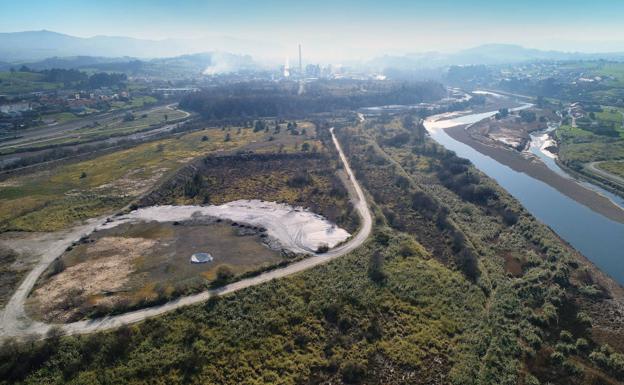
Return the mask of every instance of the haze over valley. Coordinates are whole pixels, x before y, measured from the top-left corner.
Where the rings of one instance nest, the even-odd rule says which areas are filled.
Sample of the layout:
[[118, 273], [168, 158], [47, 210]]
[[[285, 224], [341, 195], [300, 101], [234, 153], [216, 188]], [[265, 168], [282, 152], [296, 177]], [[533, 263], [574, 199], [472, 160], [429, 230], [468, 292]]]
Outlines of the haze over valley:
[[0, 16], [0, 384], [188, 384], [446, 384], [595, 385], [624, 383], [624, 41], [621, 16], [624, 6], [606, 0], [505, 3], [490, 1], [340, 1], [292, 2], [112, 0], [106, 2], [61, 0], [2, 4]]

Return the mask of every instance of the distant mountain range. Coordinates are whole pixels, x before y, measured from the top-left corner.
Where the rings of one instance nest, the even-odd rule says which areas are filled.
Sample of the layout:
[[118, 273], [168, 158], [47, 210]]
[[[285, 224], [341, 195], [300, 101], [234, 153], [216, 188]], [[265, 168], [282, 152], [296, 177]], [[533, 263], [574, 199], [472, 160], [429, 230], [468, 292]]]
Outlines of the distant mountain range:
[[0, 33], [0, 62], [18, 62], [37, 61], [54, 57], [74, 57], [79, 56], [112, 57], [155, 58], [170, 57], [210, 51], [224, 51], [240, 54], [261, 55], [265, 50], [276, 47], [262, 42], [234, 38], [225, 36], [196, 39], [181, 39], [147, 40], [127, 37], [109, 36], [98, 36], [87, 38], [77, 37], [50, 31], [49, 30], [20, 32]]
[[526, 48], [518, 45], [504, 44], [488, 44], [451, 53], [430, 52], [410, 54], [399, 56], [387, 55], [375, 58], [367, 62], [367, 66], [379, 69], [389, 68], [404, 69], [433, 68], [454, 65], [470, 65], [480, 64], [491, 65], [539, 61], [591, 60], [603, 59], [620, 61], [624, 60], [624, 52], [608, 53], [591, 53], [548, 51]]
[[[89, 38], [77, 37], [50, 31], [43, 30], [22, 32], [0, 33], [0, 69], [5, 69], [16, 64], [30, 63], [33, 69], [41, 69], [57, 67], [66, 68], [105, 68], [123, 67], [132, 61], [134, 67], [147, 63], [158, 64], [159, 58], [179, 58], [174, 61], [169, 59], [169, 64], [175, 64], [206, 66], [207, 72], [217, 72], [234, 68], [253, 68], [250, 54], [255, 58], [267, 58], [271, 52], [283, 52], [281, 47], [267, 43], [224, 36], [198, 39], [180, 39], [148, 40], [116, 36], [97, 36]], [[403, 55], [384, 55], [359, 64], [373, 70], [384, 70], [390, 68], [397, 70], [418, 70], [438, 68], [453, 65], [484, 64], [489, 65], [548, 60], [624, 60], [624, 52], [612, 53], [586, 53], [537, 50], [509, 44], [490, 44], [462, 50], [452, 53], [428, 52]]]
[[204, 73], [211, 74], [255, 69], [259, 68], [250, 55], [232, 53], [218, 50], [220, 46], [226, 46], [233, 49], [244, 48], [247, 42], [224, 38], [217, 44], [207, 45], [203, 51], [194, 54], [196, 50], [205, 47], [195, 41], [185, 41], [167, 40], [157, 41], [143, 40], [125, 37], [109, 37], [101, 36], [90, 38], [81, 38], [48, 31], [30, 31], [32, 32], [0, 33], [0, 70], [6, 71], [12, 68], [18, 68], [23, 65], [35, 70], [42, 70], [54, 68], [73, 69], [92, 69], [104, 71], [117, 71], [135, 75], [172, 76]]

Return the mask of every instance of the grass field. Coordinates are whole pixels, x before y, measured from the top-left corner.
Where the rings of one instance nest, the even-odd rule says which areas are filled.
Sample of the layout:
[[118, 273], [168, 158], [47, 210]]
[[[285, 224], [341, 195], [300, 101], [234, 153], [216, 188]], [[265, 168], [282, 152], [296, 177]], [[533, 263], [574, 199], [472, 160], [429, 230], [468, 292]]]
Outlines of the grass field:
[[613, 77], [615, 80], [609, 80], [607, 84], [611, 86], [618, 87], [624, 86], [624, 64], [615, 62], [586, 61], [588, 62], [575, 62], [568, 64], [561, 64], [560, 68], [564, 69], [581, 70], [589, 77], [597, 76], [606, 77]]
[[0, 94], [15, 94], [32, 92], [58, 89], [63, 87], [63, 83], [51, 83], [42, 81], [44, 75], [36, 73], [26, 72], [0, 72]]
[[607, 172], [620, 177], [624, 179], [624, 161], [608, 161], [604, 162], [601, 162], [596, 164], [597, 167]]
[[608, 82], [614, 86], [624, 86], [624, 63], [602, 63], [598, 65], [591, 72], [596, 76], [612, 76], [615, 80]]
[[133, 148], [98, 157], [94, 159], [58, 167], [52, 170], [12, 178], [0, 183], [0, 226], [2, 230], [52, 231], [67, 227], [78, 220], [110, 213], [122, 207], [148, 189], [162, 177], [195, 157], [208, 154], [215, 151], [231, 149], [247, 144], [253, 140], [260, 140], [264, 133], [254, 133], [248, 129], [237, 131], [232, 129], [230, 141], [224, 142], [224, 132], [218, 129], [211, 129], [185, 135], [179, 138], [169, 139], [143, 144]]
[[60, 124], [65, 123], [79, 119], [80, 119], [80, 117], [70, 112], [62, 112], [60, 113], [50, 114], [43, 117], [43, 119], [48, 120], [53, 120], [57, 123]]
[[617, 128], [621, 127], [624, 118], [622, 114], [621, 109], [615, 107], [603, 106], [603, 111], [595, 114], [597, 120], [601, 121], [610, 122], [616, 124]]
[[[576, 162], [585, 163], [595, 161], [602, 161], [609, 160], [624, 159], [624, 139], [620, 138], [613, 138], [595, 134], [585, 129], [574, 127], [567, 125], [563, 125], [557, 130], [556, 134], [559, 146], [559, 155], [561, 160], [565, 162]], [[615, 115], [609, 114], [610, 118]]]
[[141, 108], [147, 105], [154, 104], [158, 100], [151, 96], [139, 96], [137, 97], [133, 97], [129, 103], [125, 102], [112, 102], [111, 104], [113, 108]]

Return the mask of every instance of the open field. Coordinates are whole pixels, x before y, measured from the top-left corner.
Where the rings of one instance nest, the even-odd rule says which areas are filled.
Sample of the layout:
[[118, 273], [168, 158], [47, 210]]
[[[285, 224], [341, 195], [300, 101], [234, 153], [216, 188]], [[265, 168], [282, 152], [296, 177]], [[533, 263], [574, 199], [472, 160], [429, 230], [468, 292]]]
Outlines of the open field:
[[13, 177], [2, 182], [0, 186], [0, 226], [3, 230], [34, 231], [53, 231], [69, 226], [77, 220], [94, 217], [117, 210], [152, 187], [160, 178], [196, 157], [208, 154], [212, 152], [229, 150], [261, 139], [263, 134], [254, 133], [250, 130], [232, 131], [230, 141], [224, 141], [224, 137], [227, 133], [218, 129], [211, 129], [184, 135], [178, 138], [160, 140], [92, 159], [22, 176]]
[[43, 81], [44, 74], [28, 72], [0, 72], [0, 94], [15, 94], [33, 92], [38, 91], [59, 89], [63, 87], [63, 83], [52, 83]]
[[[232, 226], [228, 223], [174, 225], [170, 223], [145, 222], [136, 224], [123, 224], [110, 229], [95, 232], [55, 262], [40, 280], [30, 299], [28, 305], [34, 318], [50, 322], [64, 322], [73, 321], [94, 314], [106, 314], [113, 311], [136, 307], [144, 303], [162, 301], [205, 288], [217, 279], [219, 269], [225, 267], [235, 276], [289, 260], [277, 251], [264, 246], [260, 241], [259, 233]], [[210, 252], [215, 260], [204, 264], [192, 264], [189, 257], [196, 252]], [[53, 271], [59, 262], [63, 265], [63, 272]]]
[[[214, 297], [237, 291], [291, 275], [334, 260], [360, 247], [370, 235], [372, 226], [372, 218], [365, 197], [350, 168], [337, 140], [332, 132], [331, 136], [344, 167], [347, 177], [350, 197], [362, 221], [361, 229], [352, 238], [330, 250], [273, 270], [262, 272], [232, 283], [146, 309], [141, 309], [114, 316], [76, 322], [61, 326], [69, 333], [85, 333], [113, 328], [123, 324], [135, 322], [199, 302], [203, 302]], [[42, 259], [28, 276], [12, 298], [2, 314], [2, 324], [0, 330], [4, 337], [22, 335], [26, 336], [53, 331], [60, 327], [33, 321], [25, 314], [24, 301], [41, 274], [72, 245], [76, 245], [79, 234], [89, 234], [98, 228], [103, 229], [110, 225], [108, 221], [102, 226], [98, 227], [99, 220], [92, 220], [65, 233], [59, 233], [60, 238], [51, 244], [46, 240], [36, 243], [43, 252]], [[229, 281], [218, 270], [217, 277], [220, 281]], [[272, 228], [271, 223], [265, 223], [269, 236]], [[58, 266], [51, 271], [58, 272], [64, 270]], [[244, 232], [248, 234], [249, 226], [242, 226]], [[311, 218], [311, 221], [317, 221], [322, 218]], [[194, 224], [199, 219], [192, 216]], [[262, 229], [257, 230], [262, 234]], [[303, 225], [307, 227], [307, 221]]]
[[590, 71], [596, 76], [607, 76], [615, 78], [608, 83], [613, 86], [622, 87], [624, 86], [624, 64], [620, 63], [603, 63], [594, 66], [596, 67]]
[[600, 162], [596, 164], [596, 167], [603, 170], [608, 173], [612, 174], [621, 178], [624, 178], [624, 161], [608, 161], [604, 162]]
[[128, 104], [128, 102], [112, 102], [111, 105], [114, 108], [132, 109], [137, 108], [141, 108], [146, 106], [157, 102], [157, 99], [151, 96], [141, 96], [139, 97], [133, 97]]
[[[14, 248], [28, 242], [28, 236], [20, 231], [55, 231], [73, 226], [76, 222], [101, 215], [112, 214], [152, 188], [159, 181], [171, 175], [193, 159], [213, 153], [221, 153], [242, 149], [269, 152], [281, 151], [285, 153], [300, 152], [302, 143], [320, 146], [320, 142], [307, 135], [292, 135], [286, 132], [268, 134], [264, 132], [254, 132], [250, 129], [228, 128], [224, 129], [210, 129], [143, 144], [132, 148], [97, 157], [93, 159], [60, 166], [50, 169], [8, 179], [0, 183], [0, 227], [5, 233], [2, 243]], [[45, 250], [32, 250], [28, 246], [17, 262], [7, 266], [0, 296], [8, 296], [19, 282], [20, 277]], [[35, 239], [31, 245], [47, 245], [34, 235]], [[309, 134], [314, 136], [314, 129], [308, 129]], [[331, 212], [341, 213], [342, 209]], [[300, 122], [304, 126], [308, 123]]]
[[[95, 232], [52, 265], [39, 283], [28, 306], [34, 318], [50, 322], [68, 322], [91, 316], [120, 312], [125, 309], [143, 307], [204, 289], [217, 278], [217, 271], [222, 265], [228, 267], [234, 276], [268, 268], [292, 260], [292, 253], [281, 254], [262, 245], [259, 240], [266, 235], [252, 230], [219, 223], [178, 225], [172, 220], [167, 223], [128, 223]], [[197, 170], [197, 162], [188, 166], [160, 188], [148, 195], [141, 201], [141, 205], [206, 203], [219, 204], [241, 199], [258, 199], [283, 202], [308, 208], [353, 231], [357, 230], [358, 222], [346, 190], [335, 171], [336, 162], [326, 155], [318, 153], [297, 153], [293, 154], [268, 154], [209, 157], [202, 161], [197, 172], [185, 179], [187, 169]], [[189, 259], [191, 253], [209, 251], [215, 259], [211, 264], [191, 265]], [[277, 246], [270, 240], [272, 249]], [[59, 265], [63, 270], [57, 271]]]
[[559, 154], [561, 161], [571, 163], [576, 162], [585, 163], [595, 161], [602, 161], [609, 160], [624, 159], [624, 139], [606, 137], [601, 135], [597, 135], [585, 129], [580, 128], [567, 125], [562, 125], [556, 132], [556, 137], [559, 147]]

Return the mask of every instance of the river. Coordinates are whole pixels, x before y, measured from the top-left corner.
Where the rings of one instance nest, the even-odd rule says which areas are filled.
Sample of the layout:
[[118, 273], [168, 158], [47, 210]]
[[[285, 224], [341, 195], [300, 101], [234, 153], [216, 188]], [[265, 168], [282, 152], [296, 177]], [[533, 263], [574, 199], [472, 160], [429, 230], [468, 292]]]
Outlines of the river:
[[475, 123], [497, 113], [493, 112], [466, 115], [437, 120], [435, 116], [426, 120], [425, 126], [434, 140], [461, 156], [470, 160], [480, 170], [497, 181], [505, 189], [523, 204], [525, 208], [541, 221], [549, 226], [561, 237], [582, 253], [599, 268], [616, 280], [619, 284], [624, 285], [624, 224], [611, 220], [568, 197], [549, 185], [524, 173], [518, 172], [477, 151], [471, 147], [452, 138], [445, 132], [444, 128]]
[[550, 126], [549, 128], [530, 134], [531, 142], [530, 140], [528, 151], [539, 158], [546, 166], [558, 174], [566, 178], [572, 179], [583, 186], [600, 194], [608, 198], [620, 207], [624, 208], [624, 198], [596, 185], [583, 180], [580, 180], [572, 176], [560, 167], [555, 160], [556, 156], [544, 148], [552, 144], [549, 135], [549, 133], [555, 130], [558, 126]]

